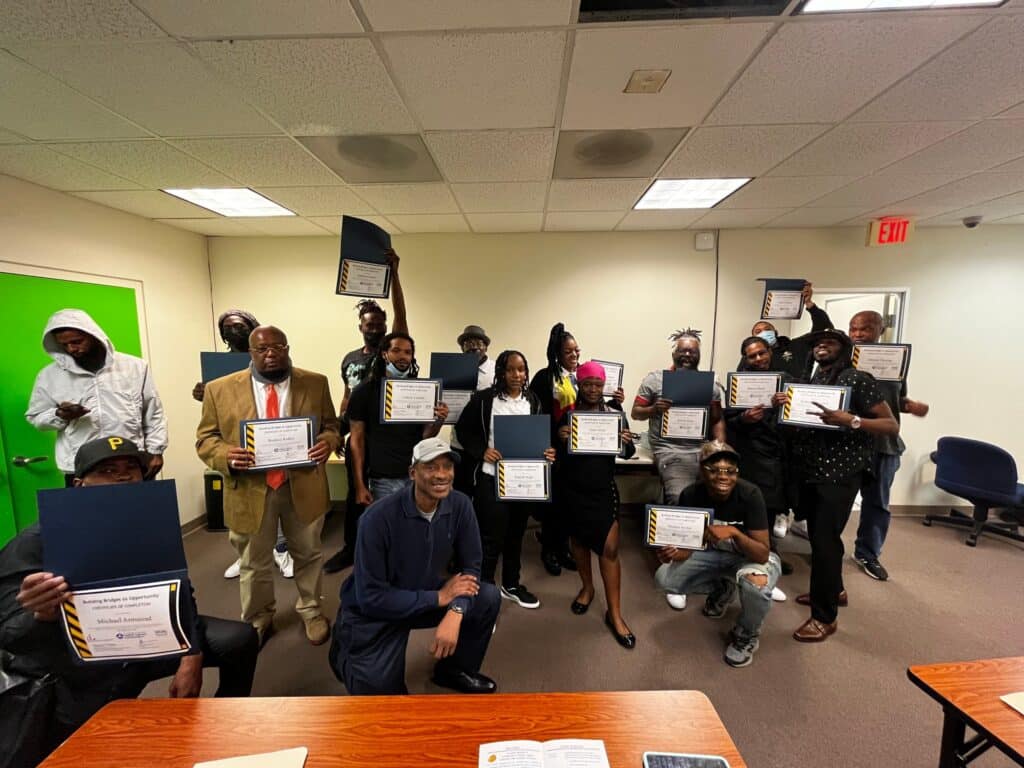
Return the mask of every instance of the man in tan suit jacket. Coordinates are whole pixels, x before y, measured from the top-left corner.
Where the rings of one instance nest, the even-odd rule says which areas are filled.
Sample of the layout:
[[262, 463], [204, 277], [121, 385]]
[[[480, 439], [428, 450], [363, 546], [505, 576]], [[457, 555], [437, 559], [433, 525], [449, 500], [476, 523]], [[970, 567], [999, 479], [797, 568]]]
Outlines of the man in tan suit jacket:
[[[272, 631], [275, 606], [272, 554], [279, 520], [294, 562], [294, 582], [300, 595], [295, 608], [304, 621], [307, 639], [317, 646], [329, 637], [329, 623], [320, 611], [321, 569], [320, 533], [330, 502], [324, 463], [341, 445], [339, 423], [335, 413], [326, 376], [292, 367], [285, 333], [271, 326], [260, 326], [250, 335], [251, 368], [213, 381], [206, 386], [201, 421], [197, 430], [197, 454], [209, 467], [225, 475], [224, 511], [231, 542], [241, 558], [240, 585], [242, 620], [254, 625], [263, 643]], [[241, 446], [240, 423], [245, 420], [278, 417], [313, 417], [318, 433], [308, 456], [316, 466], [247, 473], [255, 458]]]

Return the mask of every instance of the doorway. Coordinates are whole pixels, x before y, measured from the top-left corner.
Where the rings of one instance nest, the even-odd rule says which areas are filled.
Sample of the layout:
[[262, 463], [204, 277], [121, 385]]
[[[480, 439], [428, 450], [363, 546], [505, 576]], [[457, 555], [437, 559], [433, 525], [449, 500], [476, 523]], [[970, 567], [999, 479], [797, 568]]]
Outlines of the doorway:
[[[885, 330], [880, 340], [884, 343], [898, 343], [901, 339], [907, 299], [907, 288], [889, 289], [880, 288], [861, 290], [816, 290], [814, 294], [815, 304], [824, 310], [832, 321], [832, 327], [847, 332], [850, 319], [858, 312], [872, 310], [879, 312], [882, 316], [885, 323]], [[809, 332], [811, 328], [811, 320], [809, 314], [804, 312], [800, 319], [788, 321], [788, 329], [783, 322], [777, 324], [780, 334], [795, 338]]]

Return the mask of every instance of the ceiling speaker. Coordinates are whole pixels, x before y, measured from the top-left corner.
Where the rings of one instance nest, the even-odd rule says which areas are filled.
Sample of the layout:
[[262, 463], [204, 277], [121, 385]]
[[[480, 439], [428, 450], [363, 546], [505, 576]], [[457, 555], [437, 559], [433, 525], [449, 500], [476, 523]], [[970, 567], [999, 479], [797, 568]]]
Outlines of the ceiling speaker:
[[441, 180], [441, 175], [419, 134], [393, 135], [311, 136], [296, 138], [322, 161], [349, 183], [433, 182]]
[[627, 130], [620, 129], [587, 131], [559, 131], [553, 178], [571, 179], [590, 178], [637, 178], [653, 176], [687, 132], [687, 128], [669, 128], [665, 129]]

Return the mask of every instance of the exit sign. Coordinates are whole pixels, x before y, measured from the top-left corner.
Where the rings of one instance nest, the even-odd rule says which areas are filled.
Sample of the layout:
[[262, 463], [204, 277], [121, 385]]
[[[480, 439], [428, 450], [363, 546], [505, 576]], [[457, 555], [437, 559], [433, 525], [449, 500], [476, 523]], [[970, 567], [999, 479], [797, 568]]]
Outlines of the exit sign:
[[876, 246], [898, 244], [907, 242], [913, 230], [913, 223], [910, 219], [901, 217], [886, 217], [872, 222], [870, 226], [867, 246]]

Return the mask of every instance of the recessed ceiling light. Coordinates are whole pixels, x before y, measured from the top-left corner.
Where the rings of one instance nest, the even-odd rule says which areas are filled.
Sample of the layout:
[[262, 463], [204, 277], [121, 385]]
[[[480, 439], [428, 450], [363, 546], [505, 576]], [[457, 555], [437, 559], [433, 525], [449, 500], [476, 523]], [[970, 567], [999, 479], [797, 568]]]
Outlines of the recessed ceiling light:
[[637, 210], [652, 209], [690, 209], [711, 208], [751, 180], [750, 178], [732, 178], [728, 179], [659, 179], [652, 184], [633, 208]]
[[292, 216], [297, 215], [248, 188], [224, 188], [220, 189], [196, 188], [194, 189], [163, 189], [164, 192], [224, 216], [237, 217], [259, 217]]
[[809, 0], [796, 11], [802, 14], [859, 11], [914, 10], [939, 8], [962, 7], [995, 7], [1003, 4], [1006, 0]]

